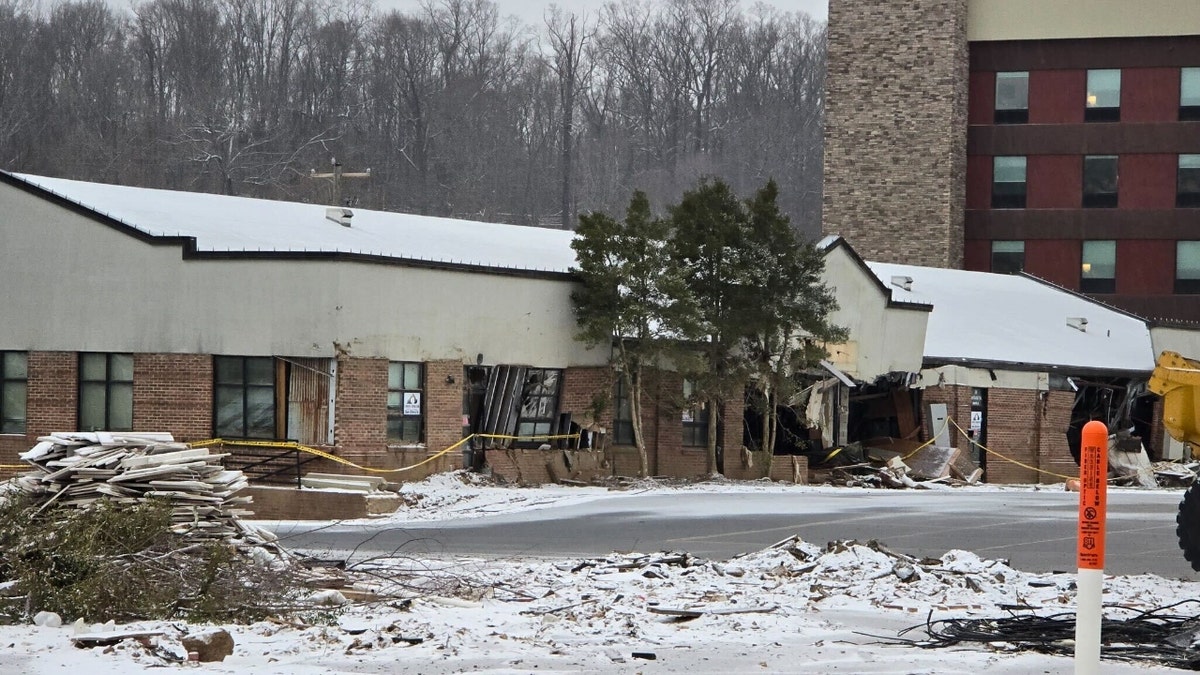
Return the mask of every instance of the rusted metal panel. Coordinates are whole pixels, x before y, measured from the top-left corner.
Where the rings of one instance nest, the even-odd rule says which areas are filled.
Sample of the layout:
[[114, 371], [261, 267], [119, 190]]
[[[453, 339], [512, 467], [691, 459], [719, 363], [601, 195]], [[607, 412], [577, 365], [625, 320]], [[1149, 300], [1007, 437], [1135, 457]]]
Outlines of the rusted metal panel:
[[303, 444], [323, 444], [327, 442], [329, 427], [331, 367], [330, 359], [310, 358], [288, 358], [287, 419], [287, 437]]

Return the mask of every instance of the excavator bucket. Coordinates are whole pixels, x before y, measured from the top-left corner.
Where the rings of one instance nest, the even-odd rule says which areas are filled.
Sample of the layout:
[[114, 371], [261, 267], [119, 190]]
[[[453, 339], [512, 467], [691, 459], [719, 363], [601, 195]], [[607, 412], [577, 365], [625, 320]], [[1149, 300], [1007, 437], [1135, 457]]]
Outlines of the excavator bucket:
[[1196, 395], [1200, 387], [1200, 361], [1188, 359], [1173, 351], [1164, 351], [1160, 355], [1155, 368], [1148, 382], [1148, 389], [1163, 398], [1163, 423], [1168, 433], [1177, 440], [1189, 443], [1195, 447], [1200, 447], [1200, 396]]

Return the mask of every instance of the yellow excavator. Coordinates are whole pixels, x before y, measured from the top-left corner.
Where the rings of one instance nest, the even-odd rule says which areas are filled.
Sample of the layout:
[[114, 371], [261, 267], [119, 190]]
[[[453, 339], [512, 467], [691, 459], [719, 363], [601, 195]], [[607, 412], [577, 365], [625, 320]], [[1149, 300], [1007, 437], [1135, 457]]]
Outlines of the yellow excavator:
[[[1164, 427], [1171, 437], [1189, 445], [1193, 453], [1200, 452], [1200, 367], [1200, 361], [1186, 358], [1175, 352], [1165, 351], [1160, 354], [1155, 368], [1148, 383], [1148, 389], [1162, 397], [1162, 414]], [[1177, 525], [1176, 532], [1180, 547], [1194, 571], [1200, 571], [1200, 482], [1192, 484], [1185, 493], [1176, 518]]]

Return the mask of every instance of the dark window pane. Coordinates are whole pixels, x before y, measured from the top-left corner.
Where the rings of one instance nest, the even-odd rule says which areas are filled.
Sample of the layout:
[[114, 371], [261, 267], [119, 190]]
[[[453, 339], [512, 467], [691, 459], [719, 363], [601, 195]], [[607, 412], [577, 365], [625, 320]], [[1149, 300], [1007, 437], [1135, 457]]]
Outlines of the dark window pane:
[[274, 366], [274, 359], [269, 357], [262, 358], [246, 358], [246, 384], [257, 385], [273, 385], [275, 373]]
[[80, 372], [79, 376], [81, 381], [101, 382], [105, 381], [107, 373], [106, 354], [88, 353], [80, 354]]
[[0, 369], [0, 378], [5, 379], [27, 379], [27, 354], [24, 352], [4, 352], [0, 354], [2, 361]]
[[994, 114], [994, 124], [1027, 124], [1029, 115], [1027, 109], [1011, 110], [1001, 110], [997, 109]]
[[24, 381], [5, 381], [0, 388], [0, 433], [24, 433], [26, 408], [27, 386]]
[[1195, 121], [1200, 120], [1200, 106], [1181, 106], [1179, 109], [1179, 121]]
[[239, 387], [218, 385], [215, 390], [215, 431], [218, 436], [242, 437], [246, 435], [243, 417], [243, 390]]
[[1120, 121], [1120, 108], [1087, 108], [1085, 111], [1085, 122], [1116, 122]]
[[1115, 293], [1115, 279], [1111, 278], [1085, 278], [1081, 280], [1081, 292], [1085, 293], [1100, 294], [1108, 294]]
[[133, 359], [132, 355], [126, 354], [111, 354], [109, 360], [109, 371], [108, 376], [111, 381], [120, 382], [132, 382], [134, 378], [133, 373]]
[[105, 413], [106, 385], [102, 382], [85, 382], [80, 384], [79, 423], [80, 430], [85, 431], [103, 430], [106, 426]]
[[1084, 207], [1116, 207], [1118, 199], [1118, 160], [1116, 156], [1106, 155], [1104, 156], [1088, 156], [1084, 157], [1083, 176], [1083, 198], [1082, 202]]
[[267, 387], [249, 387], [246, 392], [246, 436], [256, 438], [274, 438], [274, 393], [272, 389]]
[[130, 431], [133, 427], [133, 387], [131, 383], [110, 384], [108, 406], [108, 429], [115, 431]]
[[1179, 294], [1200, 294], [1200, 279], [1176, 279], [1174, 283], [1174, 293]]
[[216, 357], [215, 370], [216, 382], [219, 384], [239, 384], [243, 382], [243, 359], [239, 357]]

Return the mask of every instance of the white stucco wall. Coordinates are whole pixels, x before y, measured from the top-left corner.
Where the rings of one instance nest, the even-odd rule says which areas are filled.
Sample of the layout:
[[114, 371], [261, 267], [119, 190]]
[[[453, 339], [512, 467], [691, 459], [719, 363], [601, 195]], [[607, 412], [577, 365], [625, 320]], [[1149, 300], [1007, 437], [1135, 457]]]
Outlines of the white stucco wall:
[[472, 364], [480, 353], [486, 363], [521, 363], [549, 367], [602, 364], [608, 359], [607, 349], [588, 349], [576, 341], [569, 282], [350, 262], [315, 262], [296, 260], [183, 260], [181, 247], [150, 245], [109, 227], [8, 186], [0, 185], [0, 349], [196, 353], [333, 357], [336, 344], [356, 356], [375, 356], [398, 360], [462, 359]]
[[887, 299], [875, 282], [872, 274], [858, 265], [842, 246], [829, 250], [825, 258], [824, 280], [834, 291], [840, 308], [832, 315], [832, 323], [848, 328], [849, 340], [845, 345], [832, 348], [831, 361], [844, 371], [863, 381], [871, 381], [880, 375], [890, 372], [919, 372], [922, 364], [928, 311], [887, 306]]
[[1189, 359], [1200, 360], [1200, 329], [1193, 329], [1173, 327], [1162, 327], [1154, 326], [1150, 330], [1155, 360], [1164, 351], [1174, 351]]

